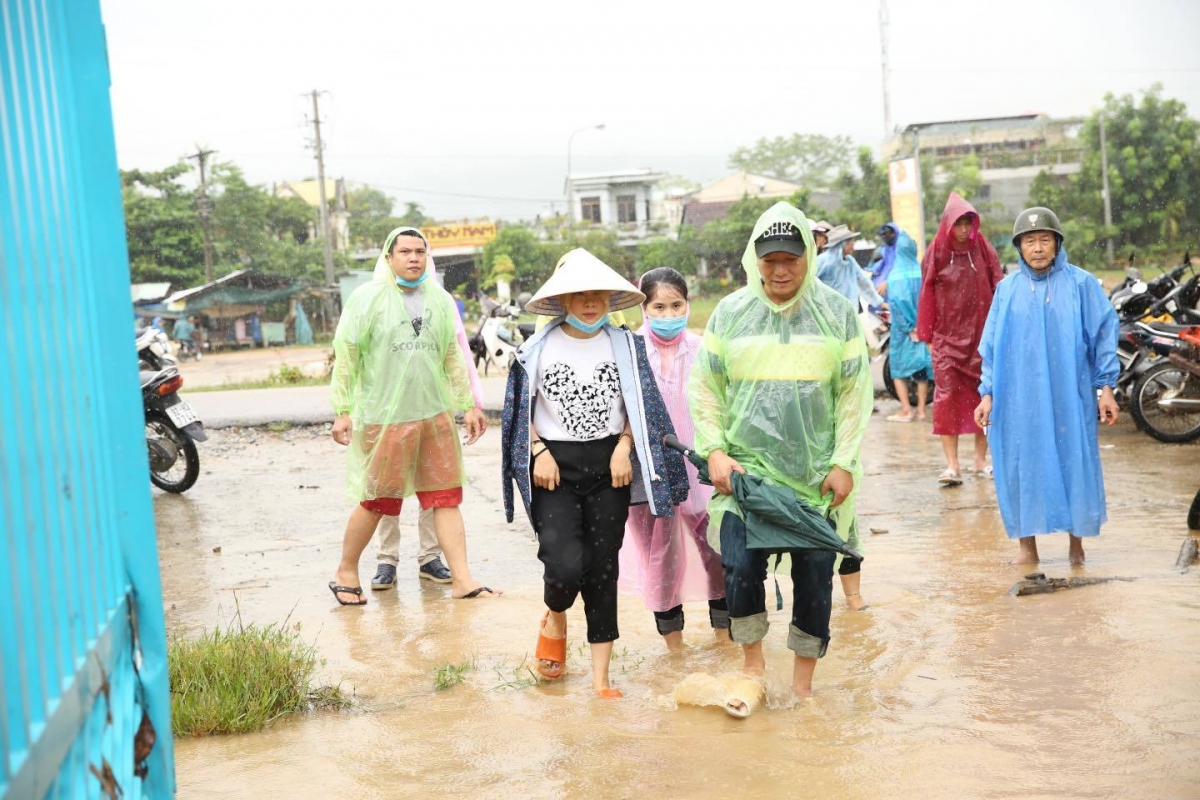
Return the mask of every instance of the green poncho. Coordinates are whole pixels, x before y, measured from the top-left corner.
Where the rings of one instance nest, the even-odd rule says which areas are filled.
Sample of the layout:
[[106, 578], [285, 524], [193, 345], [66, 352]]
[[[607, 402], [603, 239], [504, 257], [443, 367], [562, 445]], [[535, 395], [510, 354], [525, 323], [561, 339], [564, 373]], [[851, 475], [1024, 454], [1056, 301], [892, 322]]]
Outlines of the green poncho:
[[[336, 359], [330, 387], [331, 402], [337, 415], [350, 414], [353, 435], [348, 450], [348, 497], [357, 500], [408, 496], [417, 491], [434, 491], [462, 485], [461, 446], [452, 413], [474, 407], [466, 365], [456, 339], [453, 298], [434, 280], [425, 280], [417, 290], [423, 297], [422, 315], [415, 326], [402, 291], [384, 254], [388, 253], [395, 238], [402, 233], [424, 238], [416, 228], [398, 228], [389, 233], [375, 267], [373, 280], [359, 287], [350, 296], [341, 315], [333, 343]], [[431, 468], [430, 453], [453, 454], [458, 466], [453, 476], [444, 468]], [[405, 425], [435, 418], [438, 424]], [[387, 480], [380, 479], [380, 471], [387, 471]]]
[[[854, 475], [856, 490], [863, 473], [859, 458], [860, 443], [872, 411], [873, 389], [865, 342], [854, 310], [845, 298], [816, 279], [816, 248], [805, 215], [790, 205], [780, 201], [758, 219], [742, 259], [749, 285], [722, 299], [711, 316], [691, 372], [688, 395], [696, 430], [695, 450], [703, 457], [720, 448], [737, 461], [750, 473], [792, 489], [802, 499], [822, 513], [828, 513], [833, 494], [821, 495], [820, 486], [834, 465]], [[781, 305], [769, 302], [762, 286], [753, 242], [773, 223], [788, 221], [804, 234], [809, 266], [798, 293]], [[718, 550], [721, 519], [728, 510], [741, 515], [734, 498], [714, 493], [710, 505], [709, 541]], [[842, 540], [856, 539], [853, 493], [833, 514]]]

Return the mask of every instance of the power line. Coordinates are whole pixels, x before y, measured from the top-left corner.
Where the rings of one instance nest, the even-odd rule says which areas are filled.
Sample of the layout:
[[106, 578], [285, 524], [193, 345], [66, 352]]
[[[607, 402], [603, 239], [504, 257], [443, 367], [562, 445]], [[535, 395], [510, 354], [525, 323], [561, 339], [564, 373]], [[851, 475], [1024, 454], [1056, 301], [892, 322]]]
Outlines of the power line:
[[376, 188], [387, 189], [415, 194], [424, 194], [471, 199], [475, 199], [510, 202], [545, 203], [559, 202], [562, 198], [540, 198], [482, 195], [477, 194], [450, 192], [409, 187], [403, 187], [376, 182], [359, 181], [351, 179], [353, 183]]

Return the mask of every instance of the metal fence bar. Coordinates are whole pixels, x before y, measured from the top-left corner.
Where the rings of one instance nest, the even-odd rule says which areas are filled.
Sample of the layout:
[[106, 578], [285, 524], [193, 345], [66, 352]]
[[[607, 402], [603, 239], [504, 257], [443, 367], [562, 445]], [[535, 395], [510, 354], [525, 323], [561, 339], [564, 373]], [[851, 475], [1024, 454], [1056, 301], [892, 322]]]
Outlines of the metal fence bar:
[[[131, 323], [127, 253], [109, 99], [109, 76], [98, 0], [3, 0], [0, 4], [0, 342], [0, 520], [5, 548], [0, 576], [0, 798], [103, 797], [110, 785], [125, 798], [166, 798], [174, 795], [173, 748], [170, 731], [165, 634]], [[158, 739], [144, 763], [145, 777], [135, 774], [134, 753], [138, 736], [145, 742], [149, 725]]]

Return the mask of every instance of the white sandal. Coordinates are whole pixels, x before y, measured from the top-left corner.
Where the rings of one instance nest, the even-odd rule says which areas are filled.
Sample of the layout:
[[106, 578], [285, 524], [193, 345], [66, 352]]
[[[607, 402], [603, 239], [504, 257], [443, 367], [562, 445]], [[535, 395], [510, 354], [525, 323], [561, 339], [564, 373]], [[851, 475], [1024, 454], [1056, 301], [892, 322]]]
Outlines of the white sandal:
[[938, 483], [944, 487], [951, 487], [961, 485], [963, 481], [959, 473], [951, 469], [947, 468], [938, 477]]

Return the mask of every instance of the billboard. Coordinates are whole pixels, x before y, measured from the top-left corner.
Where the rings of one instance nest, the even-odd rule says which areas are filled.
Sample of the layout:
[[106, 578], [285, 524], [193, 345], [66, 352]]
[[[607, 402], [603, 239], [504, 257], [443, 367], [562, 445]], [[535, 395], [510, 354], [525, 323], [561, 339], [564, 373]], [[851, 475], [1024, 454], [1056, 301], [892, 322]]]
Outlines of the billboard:
[[889, 162], [889, 184], [891, 200], [892, 221], [911, 236], [917, 245], [917, 256], [919, 261], [923, 257], [925, 246], [925, 236], [922, 222], [921, 207], [921, 187], [915, 158], [906, 158]]
[[497, 236], [497, 222], [476, 222], [474, 223], [449, 224], [432, 226], [422, 226], [421, 230], [429, 242], [431, 250], [435, 253], [441, 249], [472, 247], [483, 247]]

